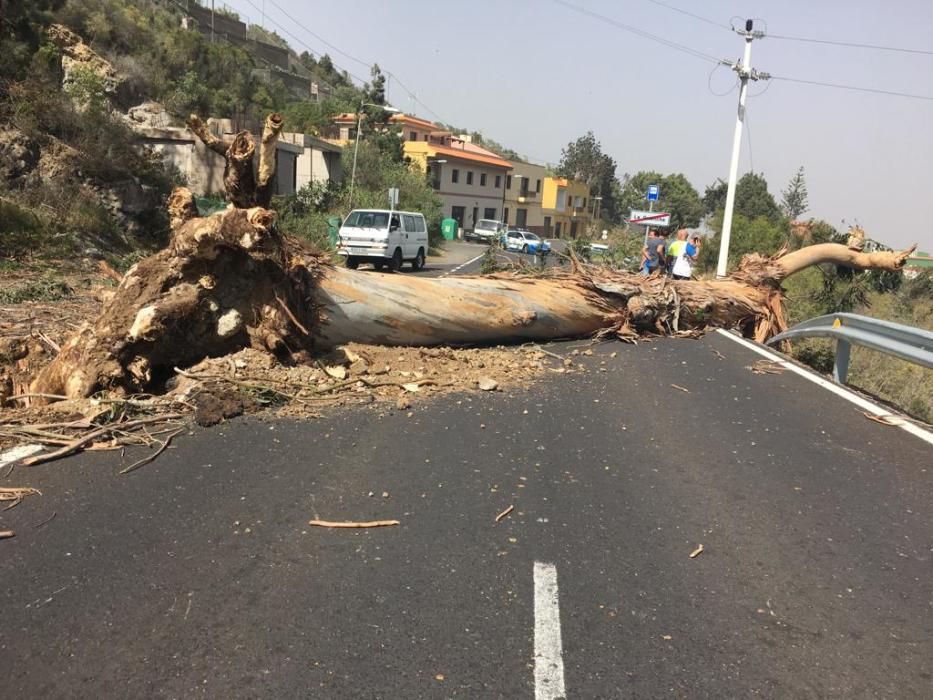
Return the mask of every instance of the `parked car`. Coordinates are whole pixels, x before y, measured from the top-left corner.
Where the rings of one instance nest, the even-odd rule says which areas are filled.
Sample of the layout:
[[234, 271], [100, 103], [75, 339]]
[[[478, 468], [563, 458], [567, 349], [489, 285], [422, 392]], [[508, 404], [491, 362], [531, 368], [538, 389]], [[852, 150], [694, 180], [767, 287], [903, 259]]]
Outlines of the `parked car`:
[[496, 241], [505, 229], [504, 224], [496, 220], [484, 219], [480, 219], [474, 226], [473, 230], [464, 234], [465, 239], [469, 241], [474, 240], [488, 245]]
[[550, 252], [551, 247], [549, 243], [533, 233], [526, 231], [514, 229], [506, 231], [503, 247], [507, 250], [517, 251], [530, 254], [546, 253]]
[[351, 211], [339, 230], [337, 253], [345, 257], [347, 268], [356, 269], [360, 263], [372, 263], [377, 271], [387, 267], [392, 271], [399, 271], [405, 261], [411, 262], [413, 271], [424, 267], [426, 253], [428, 249], [428, 234], [424, 216], [417, 212], [366, 209]]

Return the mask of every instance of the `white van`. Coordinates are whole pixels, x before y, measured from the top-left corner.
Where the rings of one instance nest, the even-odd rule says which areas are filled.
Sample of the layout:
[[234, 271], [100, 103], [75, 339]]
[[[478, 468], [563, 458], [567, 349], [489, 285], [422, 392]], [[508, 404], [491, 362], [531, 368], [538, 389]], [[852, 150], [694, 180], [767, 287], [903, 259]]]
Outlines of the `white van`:
[[354, 270], [362, 263], [372, 263], [377, 271], [387, 267], [394, 272], [400, 270], [404, 261], [410, 261], [414, 271], [424, 267], [428, 244], [428, 236], [426, 222], [422, 213], [388, 210], [359, 209], [351, 211], [340, 228], [337, 253], [346, 257], [346, 266]]

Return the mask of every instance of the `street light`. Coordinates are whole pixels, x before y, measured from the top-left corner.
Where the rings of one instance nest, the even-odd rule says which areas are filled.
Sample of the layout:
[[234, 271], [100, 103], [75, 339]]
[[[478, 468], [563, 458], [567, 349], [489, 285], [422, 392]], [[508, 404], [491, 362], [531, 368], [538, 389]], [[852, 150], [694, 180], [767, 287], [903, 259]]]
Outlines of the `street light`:
[[355, 181], [355, 176], [360, 135], [363, 112], [363, 108], [367, 106], [380, 108], [385, 111], [391, 113], [400, 113], [399, 109], [389, 106], [381, 105], [373, 103], [361, 103], [358, 112], [358, 122], [355, 142], [354, 153], [349, 196], [349, 209], [352, 209], [352, 200]]

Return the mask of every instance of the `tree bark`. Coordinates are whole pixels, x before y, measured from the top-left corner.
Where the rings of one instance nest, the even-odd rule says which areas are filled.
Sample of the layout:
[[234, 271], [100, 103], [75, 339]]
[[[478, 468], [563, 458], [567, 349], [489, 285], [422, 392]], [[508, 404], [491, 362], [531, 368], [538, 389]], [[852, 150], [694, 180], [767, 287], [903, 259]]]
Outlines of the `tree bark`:
[[[265, 199], [275, 168], [274, 144], [282, 125], [280, 118], [267, 120], [261, 148], [258, 184], [252, 170], [252, 137], [242, 131], [227, 148], [193, 116], [188, 122], [211, 149], [225, 154], [227, 197], [235, 206], [206, 218], [198, 217], [191, 192], [178, 188], [168, 200], [173, 232], [169, 247], [131, 267], [96, 321], [85, 325], [33, 382], [31, 392], [82, 397], [103, 389], [131, 392], [158, 391], [176, 369], [250, 346], [274, 354], [286, 362], [308, 362], [313, 351], [352, 341], [394, 345], [478, 344], [608, 335], [630, 340], [645, 334], [697, 334], [710, 327], [737, 328], [760, 342], [785, 328], [780, 281], [810, 265], [827, 262], [874, 269], [900, 270], [910, 252], [860, 253], [835, 244], [821, 244], [788, 254], [746, 256], [729, 279], [701, 281], [674, 281], [574, 263], [573, 269], [532, 277], [512, 275], [431, 279], [403, 275], [358, 272], [334, 266], [328, 259], [276, 231], [274, 213], [254, 202]], [[241, 156], [248, 153], [248, 171]]]

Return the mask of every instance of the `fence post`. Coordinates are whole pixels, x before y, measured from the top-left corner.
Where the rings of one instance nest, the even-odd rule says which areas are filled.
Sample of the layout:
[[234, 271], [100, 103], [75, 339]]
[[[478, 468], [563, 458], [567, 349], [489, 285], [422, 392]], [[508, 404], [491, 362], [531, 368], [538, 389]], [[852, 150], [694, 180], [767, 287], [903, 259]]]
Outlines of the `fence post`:
[[846, 381], [850, 356], [851, 345], [849, 341], [840, 338], [837, 342], [833, 373], [834, 382], [845, 385]]

